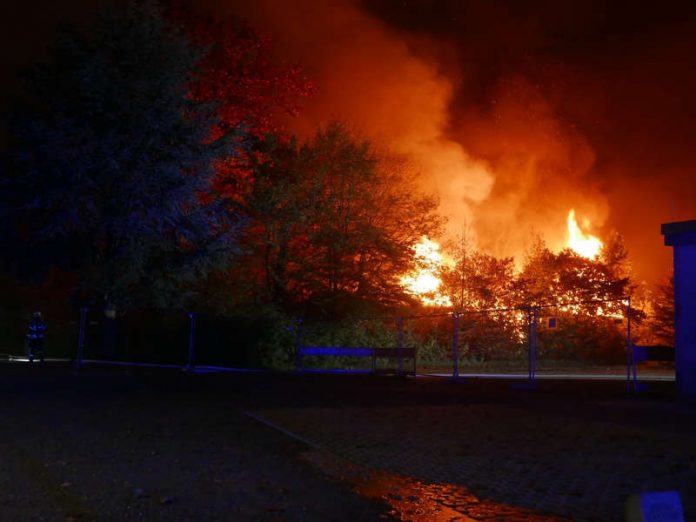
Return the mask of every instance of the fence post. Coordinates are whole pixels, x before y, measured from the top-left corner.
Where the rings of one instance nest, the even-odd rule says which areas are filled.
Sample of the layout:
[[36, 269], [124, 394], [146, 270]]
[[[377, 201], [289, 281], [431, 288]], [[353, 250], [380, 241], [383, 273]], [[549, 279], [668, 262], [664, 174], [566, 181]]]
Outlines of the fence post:
[[458, 366], [459, 358], [459, 334], [460, 314], [457, 312], [453, 312], [453, 331], [452, 336], [453, 358], [453, 379], [457, 379], [459, 376], [459, 370]]
[[77, 372], [81, 368], [84, 355], [84, 351], [86, 328], [86, 323], [88, 308], [86, 307], [80, 307], [80, 319], [78, 339], [78, 344], [76, 358], [74, 362], [74, 368]]
[[189, 342], [188, 345], [188, 359], [185, 371], [191, 372], [194, 371], [195, 347], [196, 323], [196, 317], [194, 312], [188, 312], [188, 316], [190, 320]]
[[298, 318], [296, 321], [295, 330], [296, 357], [295, 365], [295, 369], [304, 372], [303, 357], [301, 354], [302, 342], [302, 319]]
[[633, 371], [633, 390], [635, 393], [636, 387], [636, 369], [633, 354], [631, 334], [631, 297], [628, 295], [627, 304], [627, 354], [627, 392], [631, 392], [631, 368]]
[[532, 327], [533, 336], [532, 337], [533, 342], [532, 345], [532, 359], [531, 372], [532, 370], [531, 379], [533, 385], [536, 377], [537, 353], [537, 336], [538, 314], [538, 308], [534, 307], [532, 311], [532, 318], [533, 322]]
[[536, 362], [537, 322], [537, 307], [529, 305], [527, 316], [528, 320], [528, 380], [530, 385], [534, 385], [535, 383]]
[[403, 328], [404, 324], [403, 321], [403, 317], [397, 317], [397, 337], [398, 359], [398, 375], [403, 375], [403, 341], [404, 333]]
[[527, 330], [528, 357], [528, 381], [531, 377], [531, 340], [532, 336], [531, 327], [531, 305], [526, 308]]

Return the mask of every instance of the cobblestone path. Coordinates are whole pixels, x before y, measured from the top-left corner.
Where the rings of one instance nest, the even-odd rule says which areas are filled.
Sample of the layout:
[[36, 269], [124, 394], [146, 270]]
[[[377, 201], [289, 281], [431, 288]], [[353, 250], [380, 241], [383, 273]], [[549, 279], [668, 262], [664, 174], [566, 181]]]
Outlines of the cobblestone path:
[[623, 504], [629, 494], [644, 491], [681, 490], [686, 510], [693, 509], [692, 499], [696, 498], [696, 448], [690, 435], [651, 428], [625, 425], [607, 420], [591, 420], [531, 411], [501, 404], [454, 404], [389, 407], [288, 407], [260, 410], [256, 413], [343, 459], [385, 474], [382, 478], [392, 480], [400, 488], [416, 492], [404, 495], [394, 491], [384, 493], [384, 500], [389, 501], [391, 495], [414, 499], [411, 511], [419, 509], [417, 498], [447, 508], [448, 518], [424, 518], [396, 510], [402, 520], [475, 520], [623, 520]]

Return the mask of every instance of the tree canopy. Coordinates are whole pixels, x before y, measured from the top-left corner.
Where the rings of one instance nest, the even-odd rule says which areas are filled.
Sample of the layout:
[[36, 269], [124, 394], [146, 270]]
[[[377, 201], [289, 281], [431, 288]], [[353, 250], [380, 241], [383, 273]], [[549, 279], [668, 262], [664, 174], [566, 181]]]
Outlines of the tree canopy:
[[253, 184], [245, 204], [253, 223], [244, 239], [256, 261], [249, 264], [255, 274], [251, 279], [258, 281], [268, 298], [291, 308], [301, 305], [314, 313], [346, 313], [348, 308], [362, 309], [370, 303], [380, 306], [391, 306], [408, 299], [398, 280], [413, 264], [411, 247], [421, 236], [437, 232], [440, 222], [435, 213], [436, 203], [433, 199], [419, 194], [405, 165], [394, 158], [380, 157], [367, 142], [356, 138], [343, 124], [332, 123], [306, 142], [269, 140], [253, 169]]
[[31, 68], [26, 77], [26, 100], [14, 115], [12, 129], [11, 169], [2, 176], [3, 220], [9, 222], [14, 247], [4, 252], [19, 267], [41, 273], [51, 266], [59, 266], [80, 274], [80, 289], [113, 306], [172, 306], [182, 301], [182, 286], [225, 264], [235, 252], [242, 219], [225, 210], [212, 190], [215, 161], [235, 153], [230, 135], [217, 133], [216, 105], [194, 99], [188, 92], [202, 53], [165, 21], [159, 8], [151, 2], [129, 4], [124, 10], [106, 10], [88, 34], [66, 29], [58, 38], [50, 62]]

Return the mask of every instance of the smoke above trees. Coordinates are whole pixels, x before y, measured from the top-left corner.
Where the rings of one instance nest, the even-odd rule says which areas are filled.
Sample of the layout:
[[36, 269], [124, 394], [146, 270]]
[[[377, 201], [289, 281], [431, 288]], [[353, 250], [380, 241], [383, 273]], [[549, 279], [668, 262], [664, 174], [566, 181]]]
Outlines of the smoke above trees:
[[233, 0], [210, 0], [202, 5], [211, 12], [241, 15], [273, 39], [277, 52], [303, 65], [320, 87], [316, 97], [307, 103], [301, 117], [289, 123], [292, 130], [308, 137], [316, 126], [334, 119], [346, 120], [395, 151], [410, 155], [421, 170], [420, 186], [440, 197], [440, 212], [450, 220], [446, 229], [450, 238], [464, 233], [490, 255], [520, 257], [532, 234], [542, 234], [554, 250], [564, 245], [566, 215], [571, 207], [590, 220], [598, 233], [606, 238], [616, 230], [624, 235], [640, 278], [657, 281], [668, 267], [669, 250], [661, 248], [660, 222], [692, 218], [696, 210], [696, 188], [691, 181], [693, 139], [687, 134], [695, 104], [691, 98], [696, 78], [688, 64], [694, 50], [694, 9], [668, 4], [655, 11], [633, 6], [629, 11], [612, 2], [571, 3], [533, 2], [521, 6], [514, 2], [397, 1], [322, 1], [316, 0], [241, 2]]

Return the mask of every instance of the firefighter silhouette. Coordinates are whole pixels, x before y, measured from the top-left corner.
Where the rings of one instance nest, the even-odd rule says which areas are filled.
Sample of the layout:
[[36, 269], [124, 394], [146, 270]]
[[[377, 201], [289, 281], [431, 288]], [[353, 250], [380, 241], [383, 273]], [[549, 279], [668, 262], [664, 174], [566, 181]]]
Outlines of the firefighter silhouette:
[[44, 360], [44, 337], [47, 326], [42, 317], [40, 312], [34, 312], [28, 330], [26, 337], [27, 357], [31, 363], [34, 359], [38, 357], [42, 363]]

